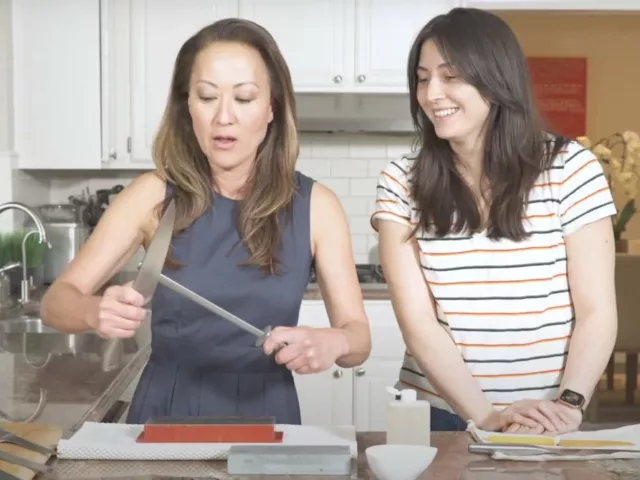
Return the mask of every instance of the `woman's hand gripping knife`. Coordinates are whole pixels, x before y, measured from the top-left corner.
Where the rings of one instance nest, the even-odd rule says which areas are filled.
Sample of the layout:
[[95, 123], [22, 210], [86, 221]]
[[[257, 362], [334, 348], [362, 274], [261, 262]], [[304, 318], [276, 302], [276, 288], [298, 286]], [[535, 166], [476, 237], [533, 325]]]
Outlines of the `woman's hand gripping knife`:
[[151, 172], [138, 177], [119, 194], [105, 212], [92, 234], [66, 269], [47, 290], [41, 305], [41, 316], [44, 323], [60, 331], [73, 333], [94, 330], [103, 338], [128, 338], [133, 336], [148, 314], [141, 295], [131, 287], [131, 283], [111, 286], [100, 295], [96, 294], [133, 256], [139, 248], [153, 237], [157, 224], [157, 219], [153, 213], [157, 204], [163, 200], [165, 192], [164, 182]]

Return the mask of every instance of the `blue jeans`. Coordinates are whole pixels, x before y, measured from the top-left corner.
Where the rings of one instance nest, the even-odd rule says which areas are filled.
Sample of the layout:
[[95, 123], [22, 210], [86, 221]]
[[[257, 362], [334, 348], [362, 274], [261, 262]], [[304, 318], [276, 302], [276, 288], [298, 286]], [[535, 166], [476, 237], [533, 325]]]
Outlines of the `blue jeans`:
[[431, 406], [431, 431], [465, 431], [468, 425], [459, 416], [442, 409]]

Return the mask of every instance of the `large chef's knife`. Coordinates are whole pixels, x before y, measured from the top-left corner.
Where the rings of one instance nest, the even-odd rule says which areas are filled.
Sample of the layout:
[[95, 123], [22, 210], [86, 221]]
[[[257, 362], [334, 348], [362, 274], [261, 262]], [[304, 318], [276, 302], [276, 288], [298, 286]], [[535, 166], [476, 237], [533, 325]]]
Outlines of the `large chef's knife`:
[[15, 455], [2, 451], [0, 451], [0, 461], [6, 462], [12, 464], [24, 467], [35, 472], [46, 473], [50, 471], [50, 467], [44, 464], [35, 462], [27, 459], [23, 457]]
[[170, 246], [175, 220], [175, 206], [172, 199], [159, 223], [155, 234], [139, 267], [139, 271], [133, 284], [133, 288], [144, 296], [145, 304], [150, 301], [159, 283], [186, 298], [198, 304], [209, 311], [216, 314], [258, 338], [256, 345], [261, 346], [271, 331], [271, 327], [261, 330], [185, 287], [161, 273]]
[[138, 272], [133, 284], [133, 289], [140, 293], [144, 298], [144, 304], [147, 305], [151, 300], [156, 289], [159, 277], [164, 266], [172, 238], [176, 215], [175, 204], [173, 200], [171, 200], [159, 222], [154, 236], [147, 249], [143, 260], [139, 266]]
[[0, 427], [0, 443], [7, 443], [12, 444], [40, 453], [44, 455], [55, 455], [56, 451], [53, 449], [47, 448], [41, 445], [21, 437], [11, 432]]

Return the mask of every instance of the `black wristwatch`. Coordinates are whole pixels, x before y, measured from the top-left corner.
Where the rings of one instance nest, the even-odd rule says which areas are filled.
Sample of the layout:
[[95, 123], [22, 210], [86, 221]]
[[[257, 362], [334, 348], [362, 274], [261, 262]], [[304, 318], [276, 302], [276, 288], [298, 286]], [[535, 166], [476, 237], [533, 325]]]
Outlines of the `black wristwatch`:
[[559, 396], [556, 401], [563, 404], [575, 409], [579, 409], [584, 417], [584, 411], [585, 397], [581, 394], [572, 390], [568, 389], [564, 389]]

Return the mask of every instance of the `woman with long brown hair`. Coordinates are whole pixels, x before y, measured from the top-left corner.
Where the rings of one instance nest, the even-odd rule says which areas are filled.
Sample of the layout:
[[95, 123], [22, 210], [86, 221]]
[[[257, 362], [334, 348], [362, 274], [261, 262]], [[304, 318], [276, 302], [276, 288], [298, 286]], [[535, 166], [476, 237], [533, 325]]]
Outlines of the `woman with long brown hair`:
[[[272, 36], [257, 24], [241, 19], [225, 19], [204, 28], [186, 41], [177, 55], [167, 106], [152, 151], [157, 170], [141, 175], [120, 193], [106, 212], [89, 240], [42, 300], [42, 321], [64, 332], [94, 329], [104, 338], [131, 338], [146, 315], [141, 296], [128, 285], [108, 287], [102, 296], [94, 295], [142, 245], [147, 245], [153, 237], [163, 205], [172, 198], [176, 206], [176, 223], [166, 275], [258, 327], [277, 326], [260, 349], [252, 336], [159, 285], [152, 300], [151, 355], [136, 389], [127, 422], [142, 423], [155, 416], [238, 415], [270, 415], [279, 423], [300, 424], [300, 411], [292, 373], [309, 374], [324, 371], [335, 363], [347, 367], [363, 363], [370, 351], [370, 333], [354, 265], [346, 216], [334, 193], [295, 170], [298, 145], [293, 89], [288, 68]], [[297, 327], [298, 315], [313, 263], [331, 321], [331, 328]]]
[[531, 433], [560, 433], [578, 429], [585, 408], [610, 357], [617, 331], [614, 283], [614, 253], [611, 215], [615, 213], [611, 192], [595, 155], [574, 141], [549, 133], [538, 112], [524, 54], [514, 34], [504, 21], [492, 13], [477, 9], [456, 8], [429, 21], [418, 35], [409, 55], [408, 69], [411, 109], [419, 146], [415, 154], [390, 162], [380, 176], [373, 225], [379, 230], [380, 256], [396, 315], [408, 348], [398, 381], [432, 403], [432, 430], [464, 430], [470, 420], [483, 429]]

